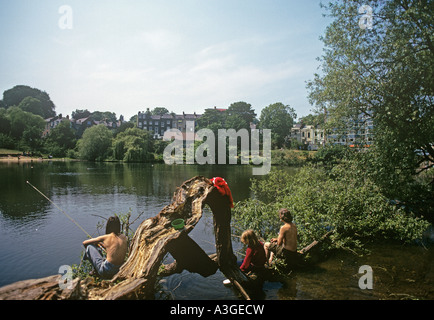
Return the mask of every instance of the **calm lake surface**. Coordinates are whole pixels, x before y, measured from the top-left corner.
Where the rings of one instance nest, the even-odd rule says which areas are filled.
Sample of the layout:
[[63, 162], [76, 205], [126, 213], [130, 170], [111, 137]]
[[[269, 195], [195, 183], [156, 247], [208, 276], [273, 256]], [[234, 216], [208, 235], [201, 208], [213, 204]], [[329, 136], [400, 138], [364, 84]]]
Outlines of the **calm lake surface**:
[[[96, 163], [49, 161], [29, 163], [0, 162], [0, 286], [27, 279], [40, 278], [58, 273], [60, 265], [80, 264], [80, 256], [83, 249], [81, 243], [87, 236], [53, 205], [29, 186], [26, 181], [30, 182], [68, 214], [89, 233], [94, 236], [98, 236], [97, 225], [113, 214], [126, 213], [131, 210], [132, 220], [143, 212], [142, 217], [132, 226], [133, 230], [144, 220], [157, 214], [165, 206], [171, 203], [172, 194], [184, 181], [200, 174], [209, 178], [219, 176], [225, 178], [231, 189], [235, 202], [251, 197], [250, 190], [252, 168], [244, 165], [212, 166], [186, 165]], [[383, 244], [369, 247], [371, 253], [360, 258], [349, 253], [338, 253], [309, 269], [295, 272], [283, 282], [265, 282], [260, 298], [277, 300], [298, 299], [434, 299], [434, 252], [432, 244], [433, 233], [431, 229], [427, 234], [424, 245], [403, 246], [398, 244]], [[160, 280], [157, 299], [240, 299], [232, 289], [221, 285], [225, 277], [219, 272], [207, 278], [185, 271]], [[203, 216], [190, 235], [208, 254], [215, 253], [211, 210], [205, 208]], [[358, 271], [361, 265], [370, 265], [373, 270], [374, 286], [372, 290], [358, 288], [361, 275]], [[242, 245], [235, 239], [233, 243], [234, 250], [244, 252]], [[172, 257], [166, 256], [165, 263], [171, 262]]]

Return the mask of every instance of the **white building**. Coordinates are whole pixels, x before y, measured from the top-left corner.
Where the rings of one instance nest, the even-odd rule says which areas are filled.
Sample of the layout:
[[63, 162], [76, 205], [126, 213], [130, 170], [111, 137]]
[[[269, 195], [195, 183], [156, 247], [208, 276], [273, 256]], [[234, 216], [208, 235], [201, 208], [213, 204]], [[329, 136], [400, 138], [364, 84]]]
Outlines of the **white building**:
[[290, 139], [297, 142], [302, 145], [309, 150], [317, 150], [321, 146], [325, 145], [325, 135], [324, 130], [317, 126], [309, 125], [304, 125], [300, 123], [296, 123], [298, 124], [294, 124], [290, 134]]

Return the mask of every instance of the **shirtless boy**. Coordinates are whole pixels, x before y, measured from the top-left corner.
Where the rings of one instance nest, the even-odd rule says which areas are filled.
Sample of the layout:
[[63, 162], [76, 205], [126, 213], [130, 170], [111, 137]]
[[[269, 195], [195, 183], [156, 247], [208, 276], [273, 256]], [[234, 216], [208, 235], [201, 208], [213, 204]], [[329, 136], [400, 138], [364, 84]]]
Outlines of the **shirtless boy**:
[[[98, 237], [86, 240], [83, 243], [86, 249], [84, 259], [89, 260], [92, 264], [97, 272], [102, 278], [111, 279], [119, 270], [124, 261], [127, 251], [127, 237], [120, 233], [120, 222], [118, 217], [114, 216], [109, 218], [106, 225], [106, 234]], [[98, 244], [102, 246], [107, 252], [106, 259], [102, 256], [97, 247]]]
[[275, 254], [280, 258], [284, 258], [287, 262], [292, 263], [296, 263], [297, 257], [297, 229], [296, 225], [292, 221], [292, 216], [289, 210], [283, 208], [279, 210], [279, 218], [284, 224], [280, 229], [279, 234], [277, 239], [275, 238], [271, 239], [270, 242], [266, 242], [264, 246], [265, 251], [267, 259], [269, 264], [271, 264], [274, 254]]

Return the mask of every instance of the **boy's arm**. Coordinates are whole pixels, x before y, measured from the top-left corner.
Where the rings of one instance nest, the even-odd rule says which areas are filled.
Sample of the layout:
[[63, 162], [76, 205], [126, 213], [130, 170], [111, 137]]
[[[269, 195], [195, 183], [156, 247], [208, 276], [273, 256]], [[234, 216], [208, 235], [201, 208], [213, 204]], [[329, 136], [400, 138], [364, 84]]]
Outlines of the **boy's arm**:
[[106, 235], [102, 235], [104, 236], [101, 236], [94, 238], [83, 241], [82, 245], [86, 246], [90, 244], [99, 243], [104, 241], [106, 237]]

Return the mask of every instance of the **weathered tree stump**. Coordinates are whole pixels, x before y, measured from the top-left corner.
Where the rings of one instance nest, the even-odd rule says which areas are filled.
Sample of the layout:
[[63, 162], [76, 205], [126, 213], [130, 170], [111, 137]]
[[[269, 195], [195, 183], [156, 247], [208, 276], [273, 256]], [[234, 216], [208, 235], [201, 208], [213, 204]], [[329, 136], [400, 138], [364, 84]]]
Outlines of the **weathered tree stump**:
[[[155, 284], [159, 269], [166, 254], [170, 252], [176, 261], [167, 269], [179, 272], [185, 269], [191, 272], [196, 272], [204, 276], [208, 276], [215, 273], [218, 268], [230, 279], [235, 283], [248, 283], [249, 279], [240, 271], [236, 264], [236, 258], [232, 250], [230, 226], [231, 211], [229, 199], [218, 192], [209, 179], [199, 176], [186, 181], [178, 188], [174, 194], [172, 203], [164, 208], [157, 216], [144, 220], [137, 229], [131, 242], [129, 257], [113, 280], [96, 283], [90, 280], [81, 281], [77, 278], [74, 283], [74, 288], [68, 292], [62, 292], [59, 287], [60, 276], [53, 276], [42, 279], [16, 283], [0, 289], [0, 299], [153, 299]], [[188, 235], [202, 216], [202, 210], [206, 204], [210, 206], [214, 216], [214, 226], [217, 252], [215, 258], [211, 259]], [[185, 219], [185, 227], [181, 230], [176, 230], [171, 226], [171, 222], [179, 218]]]
[[[57, 275], [39, 279], [22, 281], [0, 288], [0, 299], [52, 300], [85, 299], [93, 300], [100, 299], [110, 300], [115, 299], [153, 299], [156, 280], [165, 255], [169, 252], [176, 261], [163, 269], [161, 275], [167, 275], [184, 270], [198, 273], [205, 277], [213, 274], [219, 269], [226, 276], [245, 299], [250, 299], [250, 290], [256, 289], [256, 283], [242, 272], [236, 264], [236, 257], [233, 252], [231, 236], [231, 203], [229, 197], [220, 193], [210, 180], [204, 177], [198, 176], [184, 182], [174, 193], [172, 203], [162, 209], [159, 214], [142, 222], [137, 229], [131, 242], [129, 256], [114, 279], [97, 283], [90, 278], [74, 280], [70, 289], [61, 290], [59, 283], [61, 276]], [[213, 219], [216, 249], [216, 254], [209, 257], [188, 235], [202, 216], [202, 210], [205, 205], [209, 206], [213, 213]], [[175, 230], [170, 223], [177, 218], [183, 218], [186, 224], [182, 230]]]

